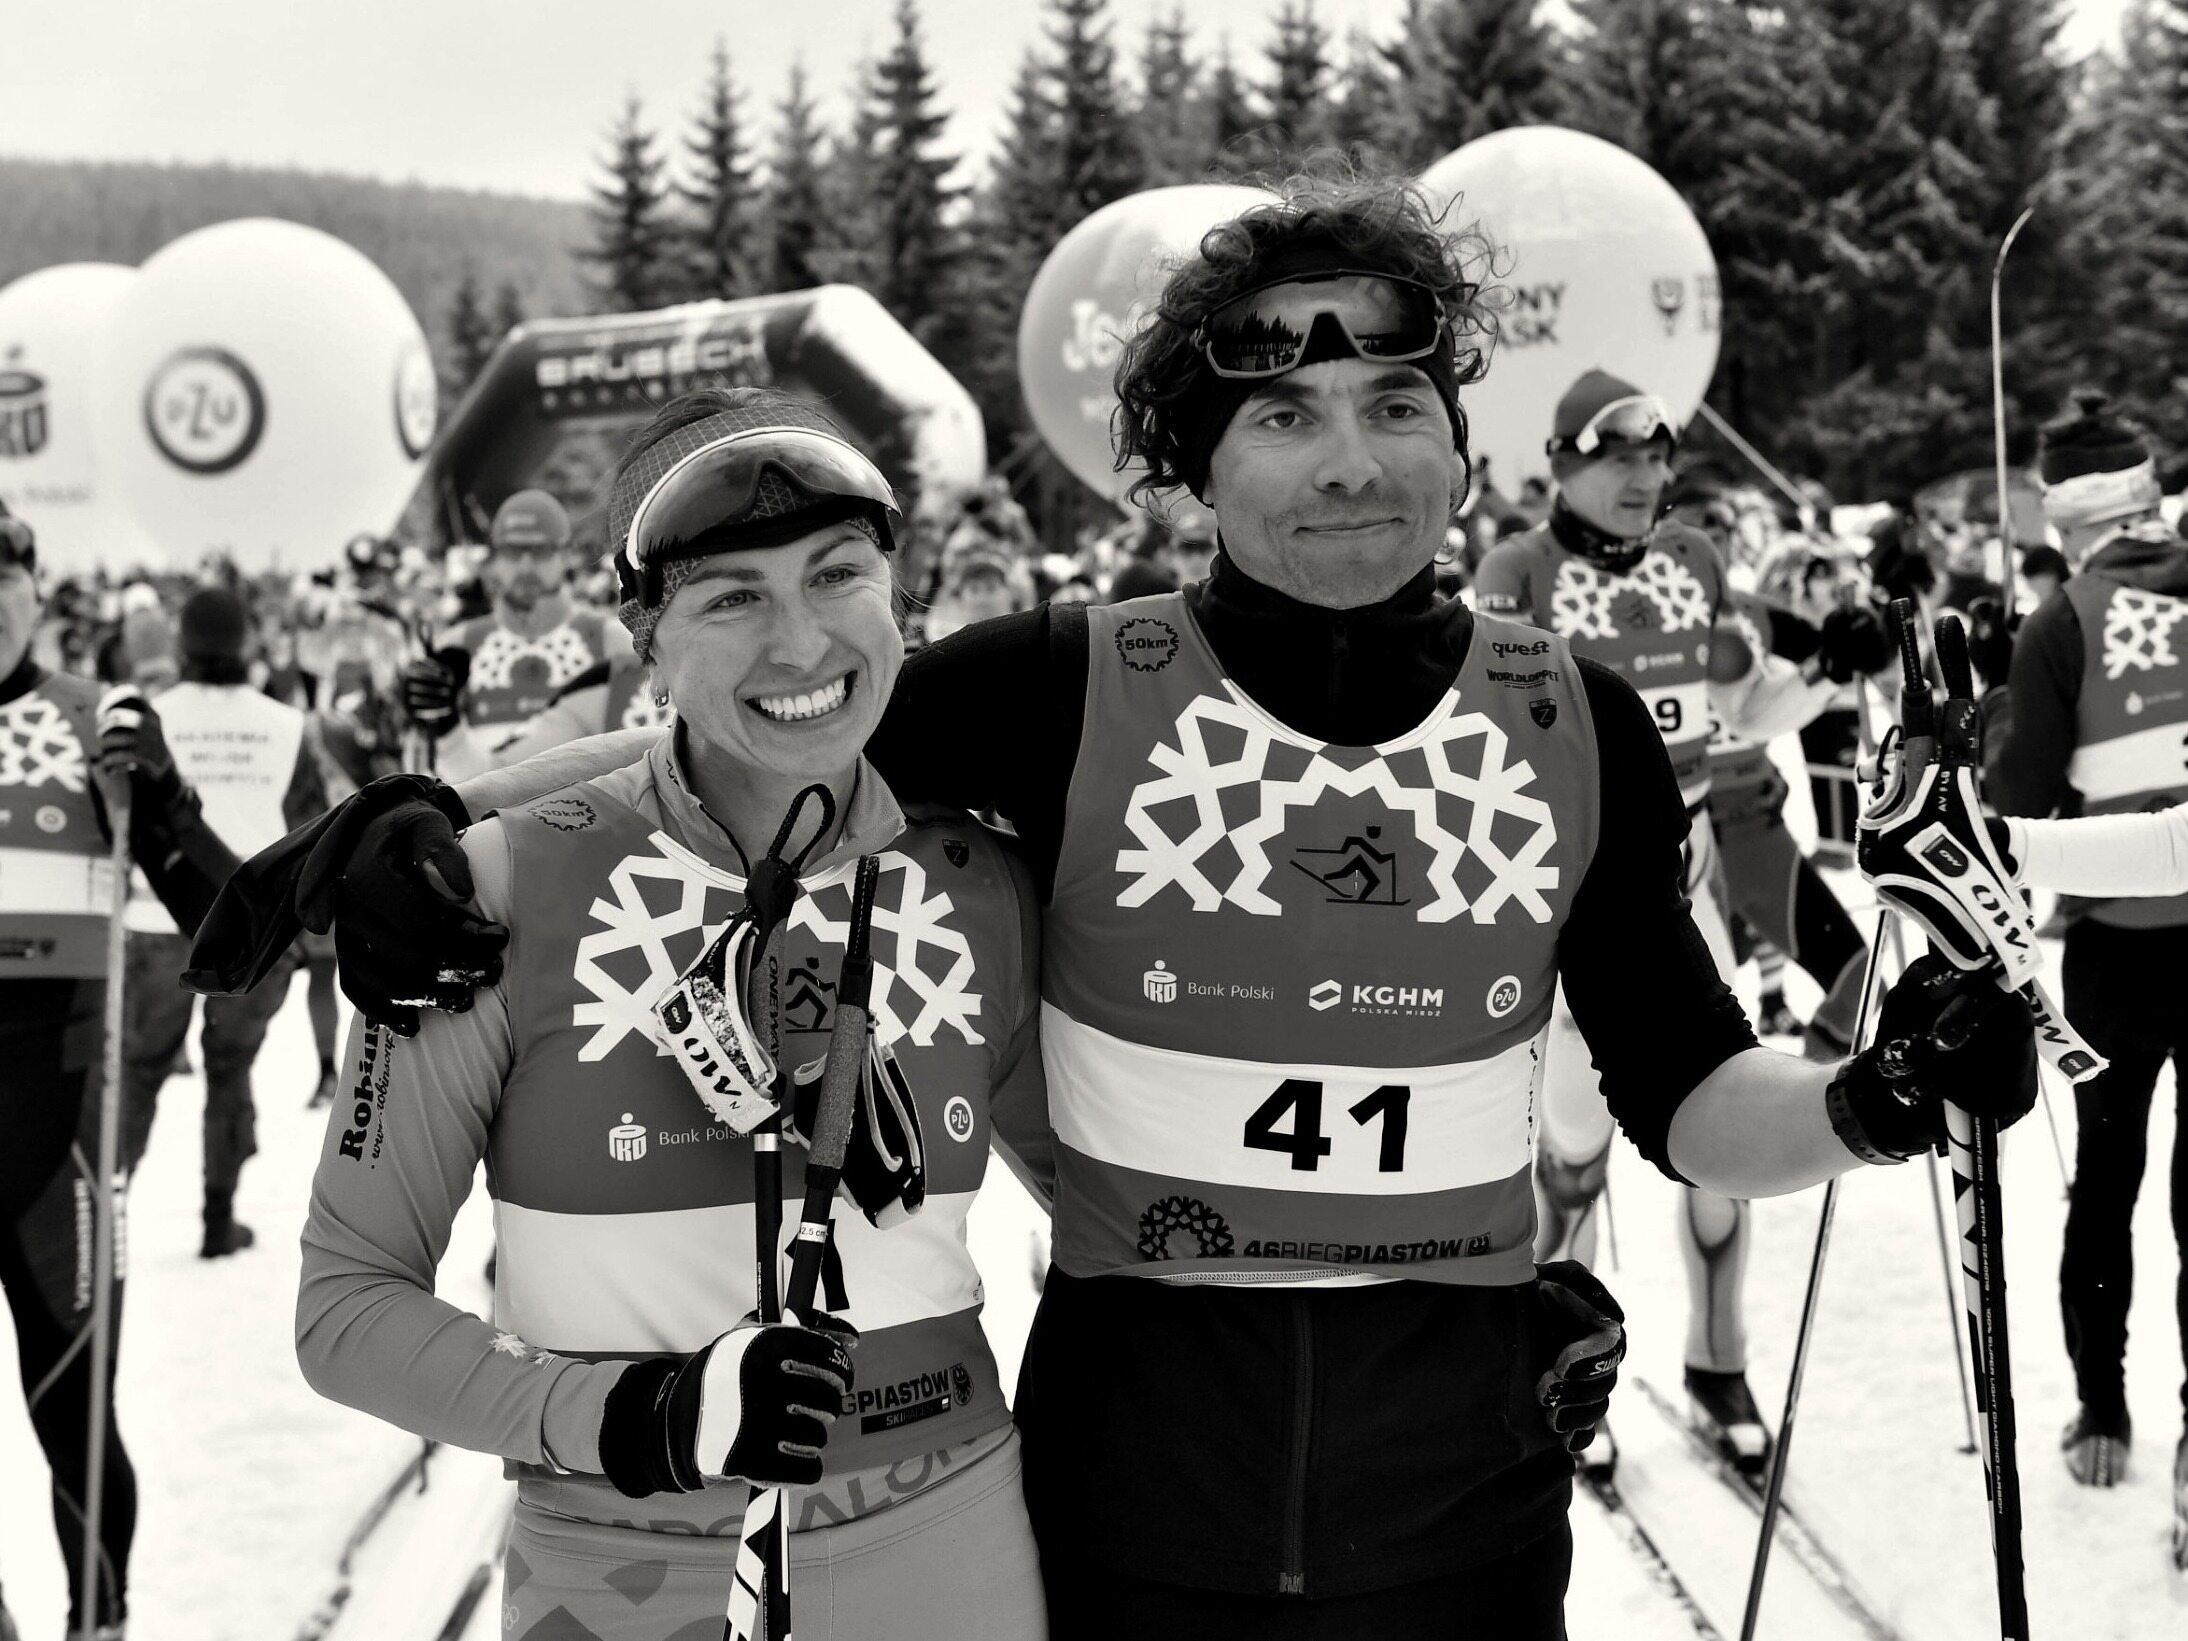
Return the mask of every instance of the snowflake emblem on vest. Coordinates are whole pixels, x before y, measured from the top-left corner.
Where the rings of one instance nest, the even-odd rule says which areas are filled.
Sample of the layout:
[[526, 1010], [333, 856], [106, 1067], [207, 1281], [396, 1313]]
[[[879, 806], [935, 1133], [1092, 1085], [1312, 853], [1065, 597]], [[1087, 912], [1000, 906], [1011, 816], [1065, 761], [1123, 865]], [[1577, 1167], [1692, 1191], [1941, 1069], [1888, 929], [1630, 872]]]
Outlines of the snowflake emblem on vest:
[[87, 763], [84, 746], [65, 713], [49, 698], [33, 693], [0, 710], [0, 786], [42, 787], [52, 783], [72, 794], [86, 791]]
[[2179, 658], [2173, 646], [2172, 631], [2188, 614], [2188, 600], [2158, 595], [2123, 587], [2115, 589], [2103, 615], [2102, 658], [2107, 680], [2116, 680], [2131, 670], [2143, 672], [2179, 665]]
[[[608, 895], [594, 898], [589, 912], [600, 928], [579, 938], [573, 978], [594, 1000], [573, 1005], [573, 1025], [593, 1029], [577, 1057], [586, 1063], [603, 1059], [630, 1033], [653, 1040], [651, 1006], [681, 971], [668, 943], [692, 932], [709, 941], [737, 907], [739, 896], [702, 872], [689, 852], [659, 831], [651, 836], [655, 852], [630, 854], [608, 873]], [[986, 1042], [974, 1022], [982, 1006], [969, 941], [949, 920], [955, 905], [947, 892], [930, 892], [923, 864], [890, 850], [880, 855], [880, 880], [874, 911], [873, 1008], [877, 1037], [886, 1044], [904, 1038], [929, 1047], [945, 1027], [970, 1045]], [[797, 900], [787, 926], [840, 953], [849, 934], [850, 880], [811, 888]], [[629, 985], [610, 966], [629, 976], [632, 952], [639, 953], [645, 973]], [[699, 949], [696, 941], [684, 946], [687, 961]]]
[[[1527, 760], [1509, 761], [1510, 738], [1487, 714], [1456, 710], [1456, 695], [1446, 695], [1442, 719], [1420, 745], [1348, 769], [1317, 748], [1283, 737], [1226, 681], [1227, 699], [1202, 695], [1189, 702], [1174, 725], [1176, 745], [1158, 739], [1148, 756], [1156, 775], [1133, 788], [1124, 821], [1138, 846], [1119, 849], [1116, 868], [1130, 880], [1116, 896], [1120, 907], [1142, 906], [1173, 885], [1187, 895], [1195, 912], [1213, 912], [1226, 902], [1256, 916], [1281, 916], [1282, 906], [1265, 888], [1273, 868], [1268, 846], [1282, 839], [1288, 810], [1312, 808], [1326, 793], [1350, 797], [1371, 794], [1395, 815], [1408, 816], [1415, 836], [1432, 854], [1425, 878], [1433, 894], [1414, 914], [1421, 923], [1447, 923], [1464, 916], [1489, 925], [1506, 903], [1516, 903], [1538, 924], [1553, 916], [1544, 892], [1558, 887], [1559, 868], [1542, 864], [1557, 838], [1549, 802], [1526, 791], [1536, 777]], [[1234, 828], [1224, 821], [1223, 793], [1236, 787], [1253, 789], [1259, 811]], [[1470, 899], [1455, 880], [1459, 863], [1470, 857], [1488, 870], [1488, 885]], [[1238, 867], [1226, 883], [1216, 883], [1202, 862], [1227, 839]], [[1463, 834], [1450, 831], [1438, 817], [1439, 798], [1462, 799], [1466, 816]], [[1175, 837], [1156, 815], [1181, 801], [1191, 806], [1191, 825]], [[1222, 760], [1208, 744], [1211, 728], [1243, 736], [1237, 756]], [[1507, 850], [1491, 833], [1501, 817], [1508, 821], [1504, 836], [1517, 842]]]
[[579, 631], [566, 623], [535, 640], [525, 638], [498, 625], [490, 631], [474, 653], [469, 677], [472, 687], [487, 690], [503, 690], [515, 685], [517, 670], [528, 663], [535, 664], [549, 689], [559, 689], [592, 665], [597, 658]]
[[1551, 591], [1551, 628], [1562, 636], [1608, 641], [1635, 629], [1653, 627], [1670, 635], [1710, 625], [1709, 599], [1702, 582], [1671, 554], [1652, 548], [1633, 572], [1624, 576], [1608, 576], [1587, 560], [1570, 556], [1559, 562]]

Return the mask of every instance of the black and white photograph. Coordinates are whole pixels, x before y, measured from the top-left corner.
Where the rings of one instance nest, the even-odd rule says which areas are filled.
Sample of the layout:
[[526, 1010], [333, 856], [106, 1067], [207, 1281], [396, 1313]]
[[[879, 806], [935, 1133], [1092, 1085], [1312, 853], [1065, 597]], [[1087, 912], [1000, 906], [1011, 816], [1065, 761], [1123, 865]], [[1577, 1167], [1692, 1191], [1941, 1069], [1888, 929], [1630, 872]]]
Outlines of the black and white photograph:
[[8, 16], [0, 105], [0, 1363], [0, 1641], [2150, 1641], [2188, 1623], [2188, 0], [380, 0], [77, 0]]

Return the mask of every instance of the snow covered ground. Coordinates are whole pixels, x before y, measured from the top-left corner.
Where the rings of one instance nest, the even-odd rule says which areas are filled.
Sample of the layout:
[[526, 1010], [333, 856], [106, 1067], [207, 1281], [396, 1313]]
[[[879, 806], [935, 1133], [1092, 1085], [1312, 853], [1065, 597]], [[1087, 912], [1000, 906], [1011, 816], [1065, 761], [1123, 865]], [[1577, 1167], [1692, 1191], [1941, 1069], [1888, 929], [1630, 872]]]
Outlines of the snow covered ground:
[[[258, 1073], [261, 1154], [246, 1171], [238, 1208], [260, 1233], [258, 1248], [229, 1262], [196, 1260], [199, 1079], [172, 1080], [134, 1196], [119, 1418], [138, 1470], [142, 1499], [133, 1573], [133, 1633], [143, 1641], [287, 1641], [325, 1593], [344, 1534], [415, 1444], [401, 1433], [321, 1400], [301, 1383], [289, 1342], [300, 1224], [324, 1119], [302, 1109], [315, 1069], [301, 989], [276, 1020]], [[1996, 1634], [1980, 1461], [1961, 1454], [1962, 1418], [1929, 1195], [1920, 1166], [1854, 1172], [1844, 1185], [1795, 1451], [1792, 1493], [1892, 1624], [1918, 1641], [1969, 1641]], [[2177, 1433], [2178, 1347], [2169, 1306], [2175, 1264], [2162, 1175], [2137, 1208], [2138, 1276], [2129, 1385], [2139, 1442], [2128, 1484], [2107, 1494], [2074, 1488], [2056, 1457], [2056, 1435], [2072, 1408], [2053, 1287], [2063, 1212], [2059, 1173], [2039, 1112], [2006, 1146], [2007, 1226], [2034, 1635], [2089, 1641], [2188, 1634], [2188, 1591], [2166, 1566], [2166, 1474]], [[473, 1564], [499, 1496], [491, 1467], [448, 1454], [433, 1483], [442, 1508], [473, 1519], [397, 1521], [365, 1565], [357, 1603], [337, 1637], [430, 1641]], [[1685, 1300], [1672, 1238], [1673, 1188], [1625, 1150], [1611, 1175], [1618, 1261], [1607, 1275], [1631, 1317], [1632, 1372], [1677, 1392]], [[11, 1377], [0, 1391], [0, 1583], [28, 1641], [59, 1641], [65, 1604], [40, 1458]], [[1782, 1397], [1821, 1194], [1759, 1204], [1748, 1290], [1755, 1390], [1774, 1423]], [[1570, 1620], [1575, 1640], [1673, 1641], [1692, 1632], [1666, 1610], [1634, 1561], [1583, 1503]], [[1032, 1307], [1037, 1217], [999, 1166], [971, 1231], [987, 1282], [989, 1324], [1009, 1384]], [[487, 1227], [475, 1197], [443, 1268], [443, 1292], [484, 1310]], [[2175, 1099], [2161, 1088], [2149, 1146], [2154, 1159], [2169, 1154]], [[1763, 1636], [1799, 1636], [1784, 1607], [1765, 1602]], [[1708, 1545], [1716, 1560], [1744, 1567], [1752, 1541]], [[490, 1588], [469, 1634], [491, 1634], [499, 1596]], [[2072, 1103], [2054, 1099], [2071, 1153]]]

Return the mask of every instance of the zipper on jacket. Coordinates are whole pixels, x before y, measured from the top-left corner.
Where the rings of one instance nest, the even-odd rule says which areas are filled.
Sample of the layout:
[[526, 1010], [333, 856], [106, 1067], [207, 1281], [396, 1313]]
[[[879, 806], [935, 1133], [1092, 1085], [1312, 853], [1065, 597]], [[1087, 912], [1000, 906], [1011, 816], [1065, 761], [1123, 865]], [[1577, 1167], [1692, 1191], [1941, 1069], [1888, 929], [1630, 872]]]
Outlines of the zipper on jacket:
[[1296, 1291], [1289, 1296], [1293, 1391], [1283, 1512], [1282, 1562], [1277, 1593], [1304, 1596], [1304, 1519], [1313, 1417], [1315, 1366], [1310, 1295]]

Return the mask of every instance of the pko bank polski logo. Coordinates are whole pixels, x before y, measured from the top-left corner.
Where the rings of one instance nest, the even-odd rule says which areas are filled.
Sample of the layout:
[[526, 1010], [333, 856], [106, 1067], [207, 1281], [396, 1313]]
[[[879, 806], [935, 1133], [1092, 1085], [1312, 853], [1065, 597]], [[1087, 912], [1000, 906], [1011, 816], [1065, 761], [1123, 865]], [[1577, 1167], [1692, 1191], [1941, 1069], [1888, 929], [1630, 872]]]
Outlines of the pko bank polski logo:
[[1178, 985], [1176, 973], [1168, 970], [1165, 960], [1157, 960], [1152, 968], [1143, 974], [1143, 993], [1148, 1001], [1159, 1004], [1168, 1004], [1176, 1001]]
[[1350, 1014], [1430, 1018], [1442, 1015], [1445, 995], [1442, 987], [1346, 982], [1331, 977], [1311, 987], [1307, 995], [1310, 1007], [1320, 1013], [1343, 1005]]

